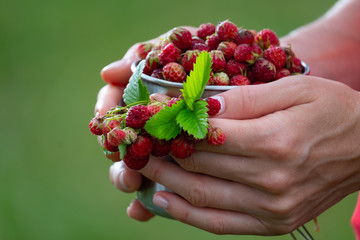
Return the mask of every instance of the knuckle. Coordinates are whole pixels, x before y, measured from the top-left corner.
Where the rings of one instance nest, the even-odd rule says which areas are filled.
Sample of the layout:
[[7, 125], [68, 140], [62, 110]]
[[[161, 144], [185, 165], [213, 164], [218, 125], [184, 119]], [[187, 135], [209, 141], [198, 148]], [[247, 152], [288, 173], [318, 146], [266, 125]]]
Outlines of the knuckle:
[[209, 229], [207, 230], [210, 232], [218, 235], [222, 235], [226, 234], [225, 229], [225, 225], [223, 217], [218, 215], [214, 215], [216, 216], [211, 217], [208, 222]]
[[269, 193], [274, 195], [283, 194], [290, 190], [293, 181], [291, 172], [290, 172], [286, 170], [271, 170], [267, 172], [269, 173], [265, 173], [262, 181], [262, 185], [265, 191]]
[[207, 205], [207, 198], [205, 188], [203, 184], [199, 181], [196, 181], [198, 182], [189, 187], [188, 193], [187, 196], [187, 200], [191, 203], [196, 206], [203, 207]]
[[291, 197], [283, 197], [279, 198], [276, 198], [269, 202], [269, 203], [265, 208], [270, 214], [271, 215], [273, 219], [281, 220], [281, 222], [287, 225], [291, 225], [294, 211], [297, 205], [297, 201]]

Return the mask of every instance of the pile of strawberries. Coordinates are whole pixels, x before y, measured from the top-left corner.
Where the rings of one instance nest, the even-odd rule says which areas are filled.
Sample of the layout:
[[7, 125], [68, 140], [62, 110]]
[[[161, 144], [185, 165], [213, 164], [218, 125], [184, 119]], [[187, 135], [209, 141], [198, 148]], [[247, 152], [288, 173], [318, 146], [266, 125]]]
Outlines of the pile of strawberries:
[[137, 49], [138, 56], [146, 61], [146, 66], [143, 73], [156, 78], [163, 79], [174, 82], [184, 82], [187, 76], [192, 69], [194, 62], [201, 51], [206, 51], [210, 52], [212, 59], [212, 72], [208, 85], [244, 85], [266, 83], [293, 74], [298, 74], [303, 72], [303, 67], [300, 59], [296, 57], [290, 46], [281, 47], [279, 39], [273, 31], [269, 29], [264, 29], [258, 32], [251, 30], [239, 28], [228, 19], [217, 24], [216, 26], [210, 23], [201, 24], [197, 30], [196, 35], [192, 35], [187, 29], [179, 27], [171, 30], [167, 38], [161, 40], [158, 44], [146, 43], [141, 43]]
[[[141, 169], [148, 163], [150, 155], [161, 157], [170, 154], [177, 158], [188, 158], [194, 151], [195, 143], [202, 141], [204, 139], [197, 139], [183, 131], [175, 139], [167, 140], [161, 140], [152, 136], [145, 131], [144, 127], [147, 121], [165, 107], [170, 107], [178, 101], [178, 98], [167, 98], [163, 102], [153, 101], [146, 105], [125, 106], [125, 107], [118, 106], [108, 111], [106, 116], [98, 117], [94, 117], [89, 124], [90, 131], [95, 135], [101, 136], [104, 153], [110, 158], [117, 161], [119, 157], [113, 157], [112, 155], [120, 156], [119, 150], [121, 149], [125, 155], [121, 158], [129, 168], [137, 170]], [[207, 142], [212, 145], [222, 145], [225, 141], [225, 135], [220, 128], [214, 128], [209, 124], [208, 132], [206, 138]], [[212, 98], [207, 98], [208, 116], [215, 116], [219, 111], [221, 106], [219, 100]]]

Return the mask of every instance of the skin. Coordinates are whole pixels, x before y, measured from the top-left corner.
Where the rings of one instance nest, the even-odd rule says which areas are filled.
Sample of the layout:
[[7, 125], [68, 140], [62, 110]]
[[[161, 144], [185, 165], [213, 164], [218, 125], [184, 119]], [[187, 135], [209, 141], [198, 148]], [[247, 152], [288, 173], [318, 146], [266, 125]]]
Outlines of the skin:
[[[210, 119], [212, 125], [220, 128], [225, 132], [227, 139], [224, 145], [217, 147], [211, 147], [205, 144], [198, 144], [195, 152], [189, 159], [176, 159], [177, 166], [160, 158], [152, 157], [146, 167], [137, 172], [127, 168], [123, 162], [115, 162], [110, 169], [110, 178], [112, 183], [123, 192], [132, 192], [137, 190], [141, 184], [141, 174], [172, 189], [177, 195], [167, 192], [160, 192], [154, 195], [154, 203], [162, 207], [177, 220], [216, 234], [235, 234], [278, 235], [291, 232], [299, 226], [314, 218], [348, 195], [360, 189], [360, 150], [358, 146], [360, 139], [360, 70], [357, 66], [360, 41], [360, 18], [360, 2], [356, 0], [341, 0], [327, 13], [321, 18], [314, 22], [294, 31], [282, 39], [282, 43], [290, 43], [297, 56], [311, 66], [311, 76], [296, 75], [266, 84], [240, 87], [218, 95], [222, 101], [222, 113]], [[104, 80], [109, 84], [100, 90], [94, 113], [102, 115], [111, 107], [117, 105], [121, 100], [122, 92], [131, 73], [130, 64], [137, 59], [134, 44], [122, 59], [104, 68], [101, 73]], [[127, 210], [129, 217], [141, 221], [146, 221], [153, 217], [135, 198]], [[160, 100], [166, 96], [153, 94], [152, 98]]]

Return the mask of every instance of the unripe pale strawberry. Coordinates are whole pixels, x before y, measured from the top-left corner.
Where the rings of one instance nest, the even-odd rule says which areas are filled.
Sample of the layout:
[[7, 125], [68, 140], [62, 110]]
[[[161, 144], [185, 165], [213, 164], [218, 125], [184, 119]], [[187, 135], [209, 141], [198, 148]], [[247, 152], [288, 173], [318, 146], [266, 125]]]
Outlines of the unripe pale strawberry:
[[217, 72], [219, 73], [214, 73], [213, 78], [213, 84], [215, 85], [222, 86], [226, 86], [230, 84], [230, 80], [228, 76], [225, 72]]
[[163, 74], [166, 80], [174, 82], [179, 82], [181, 83], [185, 81], [187, 76], [186, 72], [183, 66], [178, 63], [174, 62], [169, 62], [171, 63], [167, 63], [163, 68]]
[[125, 132], [126, 136], [124, 140], [123, 141], [124, 144], [129, 145], [135, 142], [137, 138], [138, 135], [137, 134], [135, 130], [129, 127], [126, 127], [122, 130]]

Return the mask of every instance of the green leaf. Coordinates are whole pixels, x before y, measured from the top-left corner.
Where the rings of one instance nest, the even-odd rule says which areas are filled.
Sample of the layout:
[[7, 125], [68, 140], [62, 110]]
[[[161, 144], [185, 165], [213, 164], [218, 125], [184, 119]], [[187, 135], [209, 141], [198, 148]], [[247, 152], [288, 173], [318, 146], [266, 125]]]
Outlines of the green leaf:
[[176, 137], [181, 131], [181, 129], [176, 120], [178, 113], [182, 110], [186, 108], [186, 104], [185, 104], [184, 100], [180, 99], [176, 104], [174, 104], [170, 107], [166, 107], [160, 111], [146, 122], [144, 129], [151, 135], [160, 139], [164, 139], [169, 140]]
[[127, 86], [124, 91], [123, 97], [124, 101], [127, 105], [142, 101], [148, 102], [149, 101], [149, 97], [150, 95], [148, 91], [147, 86], [144, 86], [142, 81], [141, 79], [141, 75], [145, 66], [145, 62], [143, 59], [138, 65], [135, 72], [132, 75], [129, 80], [129, 82]]
[[121, 144], [118, 146], [120, 154], [120, 158], [121, 160], [124, 159], [125, 154], [126, 156], [127, 149], [127, 145], [125, 144]]
[[208, 110], [206, 101], [201, 100], [199, 101], [194, 102], [194, 111], [193, 111], [189, 109], [184, 109], [179, 112], [177, 117], [176, 120], [180, 127], [196, 138], [201, 139], [205, 138], [206, 135], [208, 130], [208, 119], [207, 121], [208, 116], [207, 112]]
[[200, 98], [204, 91], [205, 87], [208, 82], [210, 77], [211, 67], [212, 62], [211, 61], [211, 57], [209, 53], [205, 51], [202, 51], [197, 58], [193, 68], [183, 85], [183, 89], [181, 90], [183, 94], [185, 102], [189, 109], [194, 110], [194, 102]]

